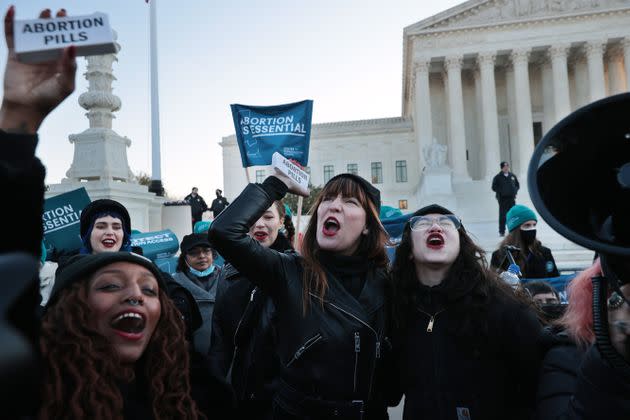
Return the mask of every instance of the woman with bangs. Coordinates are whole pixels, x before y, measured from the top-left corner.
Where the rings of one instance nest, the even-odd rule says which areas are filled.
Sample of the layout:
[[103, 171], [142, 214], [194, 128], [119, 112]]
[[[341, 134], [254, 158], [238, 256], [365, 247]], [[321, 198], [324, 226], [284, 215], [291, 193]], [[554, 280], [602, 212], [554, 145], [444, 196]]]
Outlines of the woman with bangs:
[[325, 186], [312, 207], [312, 215], [304, 237], [302, 255], [281, 253], [265, 247], [248, 235], [253, 223], [277, 200], [282, 198], [289, 191], [302, 195], [309, 195], [288, 178], [279, 174], [267, 178], [262, 184], [250, 184], [214, 222], [209, 232], [209, 238], [226, 260], [270, 296], [276, 308], [277, 349], [281, 364], [277, 391], [273, 403], [273, 419], [387, 419], [387, 414], [380, 377], [384, 352], [386, 318], [385, 293], [388, 260], [385, 250], [387, 235], [379, 220], [380, 192], [360, 176], [341, 174], [331, 179]]
[[416, 211], [405, 226], [392, 270], [392, 277], [393, 363], [389, 403], [396, 406], [405, 395], [403, 419], [527, 419], [532, 415], [538, 373], [544, 351], [541, 341], [541, 325], [529, 303], [516, 295], [512, 289], [488, 269], [484, 253], [470, 238], [458, 217], [446, 208], [433, 204]]

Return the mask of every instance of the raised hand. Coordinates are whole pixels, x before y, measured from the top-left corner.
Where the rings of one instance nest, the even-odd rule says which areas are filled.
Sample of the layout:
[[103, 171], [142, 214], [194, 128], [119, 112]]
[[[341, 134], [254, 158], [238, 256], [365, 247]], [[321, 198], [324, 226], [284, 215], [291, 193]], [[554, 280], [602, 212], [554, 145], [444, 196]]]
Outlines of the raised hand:
[[[8, 50], [8, 56], [4, 79], [4, 95], [0, 112], [0, 128], [6, 131], [24, 133], [35, 133], [47, 115], [75, 90], [76, 59], [76, 47], [70, 46], [64, 49], [62, 55], [56, 60], [33, 64], [21, 63], [17, 59], [14, 47], [13, 26], [15, 9], [12, 5], [6, 13], [4, 22], [5, 34]], [[49, 8], [40, 13], [40, 18], [51, 18], [51, 12]], [[55, 13], [57, 17], [67, 16], [64, 8]]]

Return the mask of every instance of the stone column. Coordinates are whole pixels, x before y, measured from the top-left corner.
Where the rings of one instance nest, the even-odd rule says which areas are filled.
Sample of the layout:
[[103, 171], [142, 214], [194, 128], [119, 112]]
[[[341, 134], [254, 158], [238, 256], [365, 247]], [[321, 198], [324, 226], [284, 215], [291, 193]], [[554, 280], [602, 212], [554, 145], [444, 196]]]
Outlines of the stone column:
[[534, 149], [533, 128], [530, 88], [528, 68], [528, 62], [530, 53], [530, 49], [517, 49], [512, 52], [510, 56], [513, 64], [515, 88], [515, 102], [517, 126], [518, 158], [518, 164], [515, 170], [521, 179], [526, 179], [527, 169]]
[[433, 137], [432, 126], [432, 114], [430, 96], [429, 71], [430, 69], [430, 58], [416, 63], [414, 67], [414, 111], [415, 133], [415, 139], [417, 143], [419, 161], [423, 161], [423, 146], [431, 143]]
[[477, 59], [480, 72], [481, 91], [482, 97], [481, 99], [483, 120], [483, 140], [485, 155], [485, 176], [488, 180], [495, 175], [497, 167], [500, 161], [500, 151], [497, 110], [496, 91], [494, 68], [496, 56], [496, 52], [485, 52], [479, 54]]
[[455, 178], [461, 180], [469, 179], [467, 168], [466, 157], [465, 126], [463, 100], [461, 72], [463, 59], [462, 56], [447, 57], [445, 62], [447, 74], [450, 139], [450, 148], [451, 163]]
[[626, 82], [626, 89], [630, 91], [630, 38], [625, 38], [622, 42], [624, 59], [625, 74]]
[[589, 100], [592, 102], [602, 98], [606, 96], [605, 87], [603, 57], [606, 43], [605, 41], [590, 41], [586, 43], [585, 48], [588, 66], [589, 88]]
[[553, 85], [555, 122], [559, 121], [571, 112], [567, 63], [567, 55], [570, 48], [570, 44], [552, 45], [548, 52], [551, 60]]
[[609, 95], [615, 95], [626, 91], [627, 89], [625, 72], [623, 67], [624, 61], [623, 49], [621, 45], [618, 44], [613, 47], [608, 49], [606, 56], [606, 59], [608, 63]]

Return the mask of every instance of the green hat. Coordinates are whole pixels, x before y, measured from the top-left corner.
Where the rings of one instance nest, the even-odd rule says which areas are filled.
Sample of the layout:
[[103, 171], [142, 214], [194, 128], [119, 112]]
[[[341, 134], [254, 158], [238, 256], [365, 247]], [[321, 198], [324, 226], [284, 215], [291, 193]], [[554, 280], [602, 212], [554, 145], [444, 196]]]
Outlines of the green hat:
[[506, 216], [506, 221], [507, 227], [509, 232], [511, 232], [519, 227], [524, 223], [528, 221], [537, 221], [537, 217], [535, 213], [529, 208], [523, 205], [514, 205], [508, 212]]

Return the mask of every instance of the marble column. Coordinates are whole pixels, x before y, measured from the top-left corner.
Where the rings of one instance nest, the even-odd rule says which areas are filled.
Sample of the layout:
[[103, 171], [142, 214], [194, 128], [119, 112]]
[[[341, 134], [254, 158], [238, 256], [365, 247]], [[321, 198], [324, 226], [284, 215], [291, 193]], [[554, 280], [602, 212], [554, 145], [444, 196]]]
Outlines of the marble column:
[[609, 48], [606, 56], [607, 64], [608, 62], [609, 95], [615, 95], [627, 91], [626, 76], [624, 70], [624, 60], [623, 49], [621, 45], [616, 45], [612, 48]]
[[555, 122], [559, 121], [571, 112], [567, 63], [567, 55], [570, 48], [570, 44], [560, 44], [551, 46], [549, 50], [549, 55], [551, 60], [553, 85], [554, 107]]
[[606, 96], [605, 88], [604, 71], [603, 56], [605, 48], [605, 41], [588, 41], [585, 46], [585, 51], [587, 59], [589, 84], [589, 99], [591, 103]]
[[630, 38], [627, 37], [622, 41], [625, 71], [626, 89], [630, 91]]
[[432, 125], [432, 116], [429, 78], [430, 62], [430, 58], [416, 63], [414, 67], [414, 111], [415, 133], [415, 139], [417, 143], [419, 160], [423, 161], [423, 146], [431, 144], [433, 136]]
[[515, 169], [523, 181], [526, 177], [528, 166], [534, 149], [533, 132], [533, 126], [531, 100], [528, 63], [529, 64], [530, 49], [517, 49], [512, 51], [510, 57], [512, 61], [514, 72], [515, 94], [515, 102], [517, 126], [518, 160], [518, 164]]
[[494, 68], [496, 56], [496, 52], [485, 52], [479, 54], [477, 59], [480, 73], [482, 119], [483, 121], [483, 140], [485, 155], [485, 175], [486, 179], [490, 179], [495, 175], [497, 166], [500, 161], [500, 152], [497, 109], [496, 88]]
[[467, 168], [466, 155], [465, 128], [462, 85], [461, 71], [463, 59], [462, 56], [452, 56], [446, 58], [445, 64], [447, 73], [449, 121], [450, 135], [450, 149], [451, 163], [455, 179], [462, 180], [469, 179]]

